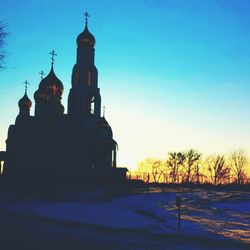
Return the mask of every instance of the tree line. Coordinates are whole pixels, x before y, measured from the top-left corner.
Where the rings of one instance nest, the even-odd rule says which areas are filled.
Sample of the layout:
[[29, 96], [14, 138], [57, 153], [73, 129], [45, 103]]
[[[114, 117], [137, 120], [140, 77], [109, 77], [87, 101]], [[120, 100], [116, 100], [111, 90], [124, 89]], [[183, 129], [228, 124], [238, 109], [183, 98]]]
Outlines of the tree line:
[[166, 160], [147, 158], [140, 162], [139, 163], [135, 172], [130, 173], [130, 177], [134, 179], [140, 179], [148, 183], [150, 182], [155, 183], [172, 183], [176, 184], [183, 183], [191, 183], [200, 184], [209, 183], [214, 185], [235, 183], [241, 185], [239, 184], [249, 183], [249, 178], [247, 175], [247, 170], [249, 167], [246, 153], [242, 150], [237, 150], [228, 155], [220, 154], [216, 154], [204, 155], [193, 149], [192, 149], [181, 152], [168, 152]]

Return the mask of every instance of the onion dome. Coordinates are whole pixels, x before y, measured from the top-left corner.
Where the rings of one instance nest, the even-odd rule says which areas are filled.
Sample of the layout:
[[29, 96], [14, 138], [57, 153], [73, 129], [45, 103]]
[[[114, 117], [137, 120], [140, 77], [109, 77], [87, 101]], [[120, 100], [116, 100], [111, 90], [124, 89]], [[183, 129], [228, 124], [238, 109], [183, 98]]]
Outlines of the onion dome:
[[19, 99], [18, 105], [20, 109], [30, 109], [32, 105], [32, 103], [30, 99], [28, 97], [26, 91], [24, 95], [20, 100]]
[[87, 24], [86, 23], [84, 31], [78, 35], [77, 40], [77, 45], [80, 46], [85, 46], [92, 47], [92, 49], [95, 45], [95, 39], [93, 35], [89, 32]]
[[39, 85], [39, 89], [35, 95], [36, 96], [46, 96], [50, 95], [58, 97], [61, 97], [63, 92], [63, 85], [61, 81], [59, 80], [55, 74], [52, 65], [50, 73], [44, 78], [41, 81]]

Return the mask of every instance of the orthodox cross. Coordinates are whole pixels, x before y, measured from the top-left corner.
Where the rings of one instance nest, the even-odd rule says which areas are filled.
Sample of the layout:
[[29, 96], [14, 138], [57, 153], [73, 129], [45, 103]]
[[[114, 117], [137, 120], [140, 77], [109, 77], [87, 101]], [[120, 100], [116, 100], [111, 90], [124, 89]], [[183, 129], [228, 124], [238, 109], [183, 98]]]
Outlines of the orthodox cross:
[[45, 74], [43, 70], [41, 70], [38, 74], [42, 75], [41, 76], [41, 79], [43, 79], [43, 77]]
[[103, 117], [105, 117], [105, 111], [106, 107], [104, 105], [103, 107]]
[[54, 61], [54, 57], [57, 56], [57, 55], [53, 49], [49, 54], [51, 54], [52, 65], [53, 67]]
[[91, 16], [87, 13], [89, 12], [84, 12], [85, 19], [85, 23], [87, 26], [88, 22], [88, 18]]
[[27, 93], [27, 85], [31, 84], [26, 80], [24, 83], [25, 85], [25, 93]]

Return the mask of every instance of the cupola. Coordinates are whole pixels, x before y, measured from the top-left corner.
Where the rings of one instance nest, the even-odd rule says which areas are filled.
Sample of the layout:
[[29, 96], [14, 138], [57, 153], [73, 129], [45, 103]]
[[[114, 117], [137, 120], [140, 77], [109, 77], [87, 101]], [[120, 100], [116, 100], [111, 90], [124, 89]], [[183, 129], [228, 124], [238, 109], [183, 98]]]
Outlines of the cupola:
[[76, 41], [77, 41], [77, 43], [78, 47], [85, 46], [93, 48], [95, 45], [95, 39], [93, 35], [92, 35], [88, 29], [88, 19], [89, 15], [86, 11], [84, 14], [86, 18], [85, 21], [85, 28], [83, 32], [79, 34]]

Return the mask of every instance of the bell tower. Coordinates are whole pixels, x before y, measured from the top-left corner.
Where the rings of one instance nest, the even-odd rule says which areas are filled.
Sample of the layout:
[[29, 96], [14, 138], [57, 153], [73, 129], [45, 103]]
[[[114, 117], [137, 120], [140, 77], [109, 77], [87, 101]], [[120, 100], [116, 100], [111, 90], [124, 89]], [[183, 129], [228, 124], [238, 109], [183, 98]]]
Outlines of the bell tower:
[[76, 63], [73, 68], [72, 77], [71, 81], [72, 85], [68, 98], [68, 114], [75, 119], [80, 121], [91, 114], [95, 116], [100, 117], [101, 107], [101, 101], [100, 90], [98, 87], [98, 72], [96, 67], [94, 63], [95, 49], [94, 50], [95, 43], [95, 39], [93, 35], [89, 32], [88, 27], [88, 22], [89, 14], [85, 11], [85, 27], [82, 33], [79, 34], [76, 41], [77, 43], [77, 54]]

